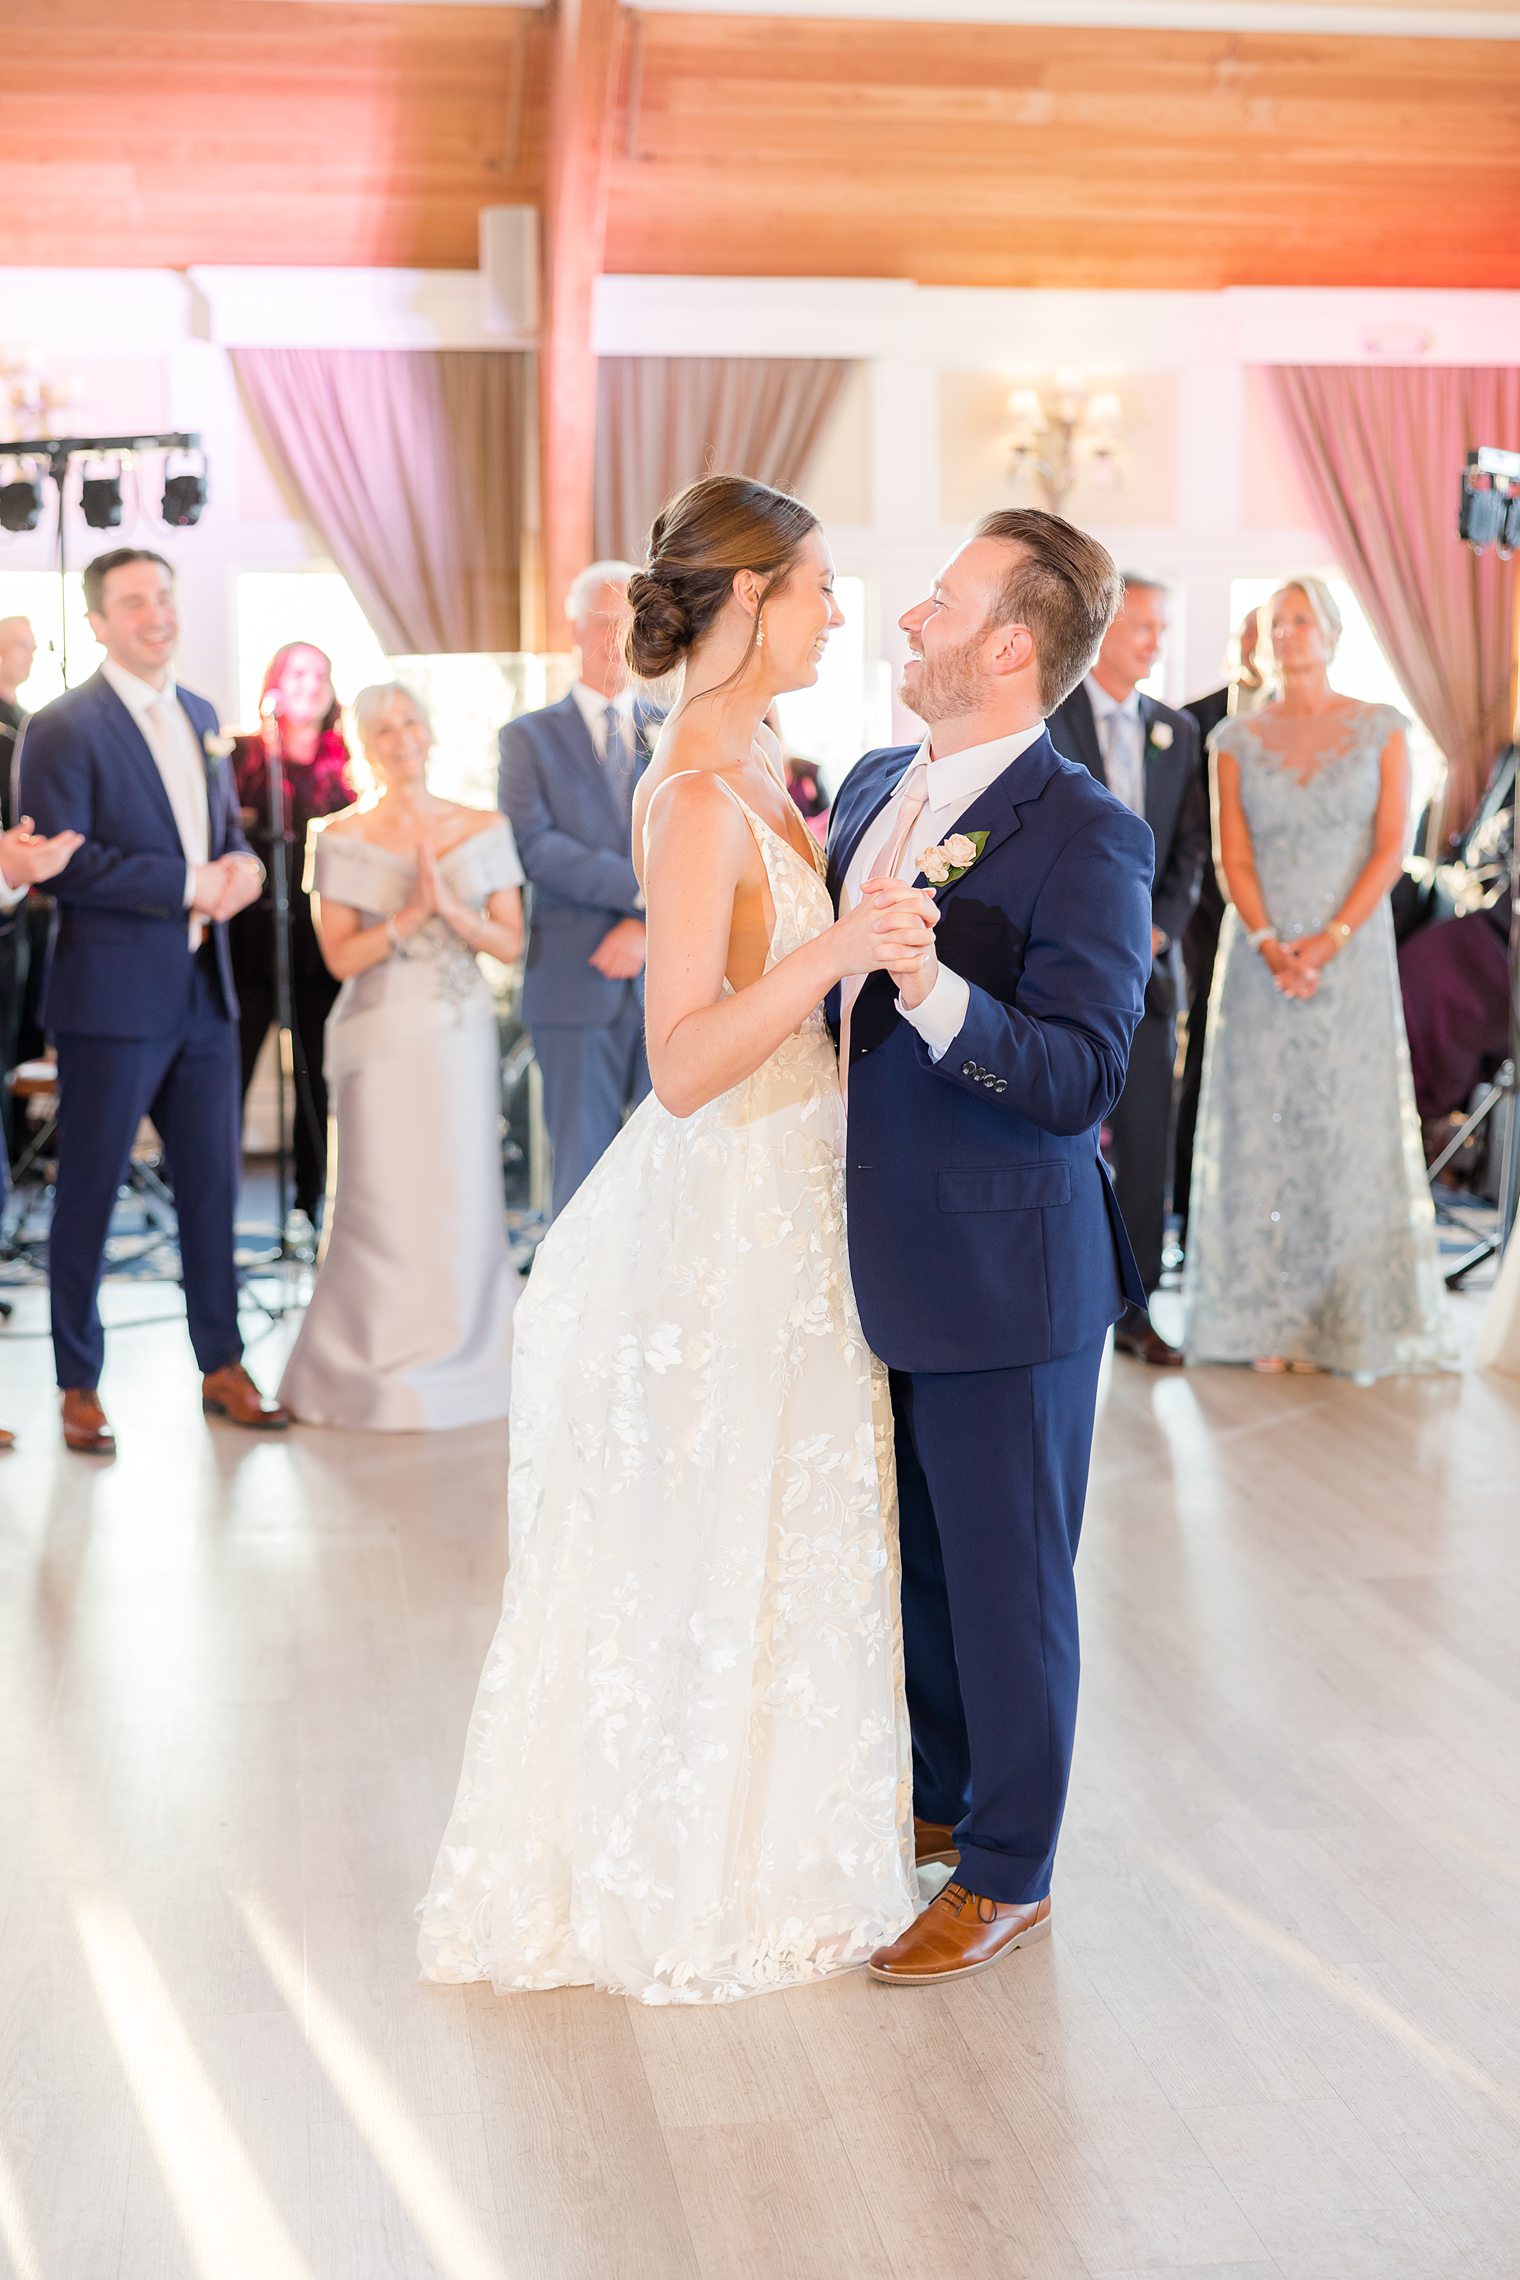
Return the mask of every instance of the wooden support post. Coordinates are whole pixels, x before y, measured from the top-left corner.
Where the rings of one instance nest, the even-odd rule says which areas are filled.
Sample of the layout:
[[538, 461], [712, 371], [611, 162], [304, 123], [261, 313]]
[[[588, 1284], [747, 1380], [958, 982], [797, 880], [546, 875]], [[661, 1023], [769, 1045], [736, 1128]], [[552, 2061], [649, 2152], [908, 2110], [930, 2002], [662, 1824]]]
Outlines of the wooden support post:
[[619, 0], [557, 0], [551, 72], [550, 122], [544, 197], [544, 304], [540, 351], [541, 504], [547, 637], [550, 648], [563, 646], [568, 638], [562, 608], [571, 577], [592, 557], [596, 374], [593, 328], [594, 295], [605, 245], [609, 165], [624, 19]]

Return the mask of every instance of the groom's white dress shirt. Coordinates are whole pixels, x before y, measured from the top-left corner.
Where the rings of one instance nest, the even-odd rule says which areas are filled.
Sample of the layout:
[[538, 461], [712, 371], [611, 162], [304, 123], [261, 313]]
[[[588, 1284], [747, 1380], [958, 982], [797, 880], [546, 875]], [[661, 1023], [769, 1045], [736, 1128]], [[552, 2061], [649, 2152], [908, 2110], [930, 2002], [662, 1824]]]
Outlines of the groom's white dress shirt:
[[[909, 884], [920, 874], [922, 853], [950, 836], [974, 801], [1045, 732], [1043, 720], [1031, 728], [939, 759], [932, 756], [931, 739], [926, 739], [908, 765], [888, 801], [866, 831], [849, 866], [842, 886], [841, 905], [847, 910], [858, 904], [866, 881], [873, 877], [899, 836], [905, 797], [920, 763], [926, 764], [926, 801], [908, 837], [895, 875]], [[938, 1062], [950, 1048], [964, 1024], [969, 1001], [969, 984], [941, 963], [937, 980], [921, 1004], [909, 1008], [898, 998], [898, 1010], [923, 1039], [933, 1059]], [[847, 977], [841, 1001], [847, 1014], [866, 977]]]
[[[100, 668], [102, 676], [124, 704], [145, 741], [164, 784], [186, 860], [185, 908], [190, 909], [194, 899], [196, 869], [209, 862], [209, 821], [204, 752], [194, 726], [180, 704], [172, 677], [162, 691], [108, 657]], [[189, 922], [189, 946], [196, 949], [205, 931], [203, 920], [193, 917]]]

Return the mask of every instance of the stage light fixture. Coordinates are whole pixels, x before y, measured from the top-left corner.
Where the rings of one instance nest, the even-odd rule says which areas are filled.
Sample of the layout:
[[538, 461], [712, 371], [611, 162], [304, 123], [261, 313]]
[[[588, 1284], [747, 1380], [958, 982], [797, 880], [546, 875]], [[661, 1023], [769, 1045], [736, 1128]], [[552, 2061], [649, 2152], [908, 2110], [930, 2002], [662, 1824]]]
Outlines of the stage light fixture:
[[206, 505], [208, 493], [207, 476], [204, 463], [199, 471], [171, 472], [166, 462], [162, 507], [162, 519], [169, 527], [189, 527], [197, 524]]
[[12, 533], [26, 533], [36, 529], [41, 518], [43, 502], [41, 477], [20, 475], [0, 486], [0, 528]]
[[82, 480], [81, 497], [84, 520], [89, 528], [99, 530], [115, 529], [121, 525], [123, 508], [121, 471], [119, 465], [106, 474], [86, 475]]

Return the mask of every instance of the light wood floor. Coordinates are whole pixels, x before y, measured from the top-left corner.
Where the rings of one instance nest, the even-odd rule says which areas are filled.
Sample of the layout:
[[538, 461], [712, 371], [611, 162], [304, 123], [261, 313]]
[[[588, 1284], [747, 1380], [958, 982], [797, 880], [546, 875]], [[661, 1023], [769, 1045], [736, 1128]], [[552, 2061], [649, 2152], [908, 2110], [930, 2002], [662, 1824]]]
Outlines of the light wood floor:
[[[0, 1479], [0, 2269], [33, 2280], [831, 2280], [1501, 2280], [1520, 2273], [1520, 1384], [1470, 1376], [1365, 1389], [1220, 1371], [1169, 1379], [1123, 1364], [1107, 1383], [1083, 1558], [1087, 1684], [1052, 1942], [952, 1991], [905, 1994], [850, 1980], [719, 2011], [648, 2011], [589, 1992], [509, 1999], [415, 1984], [411, 1909], [428, 1877], [503, 1571], [503, 1430], [400, 1439], [301, 1434], [270, 1444], [202, 1424], [180, 1327], [120, 1330], [105, 1385], [123, 1449], [108, 1469], [60, 1453], [53, 1414], [38, 1295], [0, 1339], [0, 1413], [26, 1432]], [[168, 1293], [111, 1293], [116, 1314], [168, 1308]], [[286, 1334], [273, 1332], [250, 1357], [271, 1378]]]

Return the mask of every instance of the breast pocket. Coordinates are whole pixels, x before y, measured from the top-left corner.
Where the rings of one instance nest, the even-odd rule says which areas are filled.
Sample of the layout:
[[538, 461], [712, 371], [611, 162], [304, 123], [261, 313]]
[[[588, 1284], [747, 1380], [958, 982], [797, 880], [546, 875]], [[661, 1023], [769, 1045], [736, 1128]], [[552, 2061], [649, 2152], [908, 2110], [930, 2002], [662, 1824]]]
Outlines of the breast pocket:
[[943, 1212], [998, 1212], [1054, 1206], [1069, 1203], [1071, 1192], [1070, 1164], [1062, 1159], [979, 1170], [942, 1170], [938, 1176], [938, 1207]]

